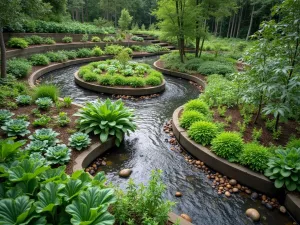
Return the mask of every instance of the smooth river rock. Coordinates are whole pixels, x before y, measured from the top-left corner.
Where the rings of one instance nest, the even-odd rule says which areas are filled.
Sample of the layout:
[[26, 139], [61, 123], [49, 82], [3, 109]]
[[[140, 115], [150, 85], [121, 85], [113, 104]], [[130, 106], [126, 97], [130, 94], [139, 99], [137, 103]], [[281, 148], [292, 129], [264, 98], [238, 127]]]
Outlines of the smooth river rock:
[[190, 222], [192, 222], [192, 219], [186, 214], [181, 214], [180, 216], [184, 219]]
[[229, 184], [233, 186], [234, 186], [238, 183], [237, 182], [235, 179], [231, 179], [230, 181], [229, 179]]
[[260, 220], [260, 216], [259, 212], [255, 209], [254, 208], [250, 208], [246, 210], [246, 215], [254, 221], [258, 221]]
[[286, 213], [287, 210], [286, 209], [284, 206], [280, 206], [279, 210], [280, 210], [281, 213]]
[[182, 193], [180, 192], [176, 192], [175, 195], [177, 197], [181, 197], [182, 195]]
[[126, 178], [130, 176], [132, 172], [132, 170], [130, 169], [124, 169], [119, 172], [119, 176], [122, 177]]

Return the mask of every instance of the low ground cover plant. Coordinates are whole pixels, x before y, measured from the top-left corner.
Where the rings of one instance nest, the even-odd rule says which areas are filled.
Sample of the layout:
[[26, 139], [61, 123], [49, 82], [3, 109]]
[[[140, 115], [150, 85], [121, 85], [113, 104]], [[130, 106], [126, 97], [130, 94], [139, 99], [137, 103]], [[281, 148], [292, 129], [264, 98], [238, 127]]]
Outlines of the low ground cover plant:
[[63, 43], [72, 43], [73, 42], [73, 38], [69, 36], [65, 36], [62, 40]]
[[43, 54], [36, 54], [32, 55], [29, 59], [30, 63], [34, 66], [45, 66], [49, 65], [50, 61], [48, 56], [47, 58], [47, 55]]
[[27, 60], [22, 58], [12, 58], [14, 59], [9, 59], [7, 62], [7, 73], [12, 75], [13, 76], [17, 78], [22, 78], [27, 76], [32, 71], [32, 67], [31, 63]]
[[7, 44], [9, 46], [7, 47], [15, 48], [19, 48], [23, 49], [28, 47], [29, 43], [23, 38], [20, 38], [14, 37], [10, 39]]

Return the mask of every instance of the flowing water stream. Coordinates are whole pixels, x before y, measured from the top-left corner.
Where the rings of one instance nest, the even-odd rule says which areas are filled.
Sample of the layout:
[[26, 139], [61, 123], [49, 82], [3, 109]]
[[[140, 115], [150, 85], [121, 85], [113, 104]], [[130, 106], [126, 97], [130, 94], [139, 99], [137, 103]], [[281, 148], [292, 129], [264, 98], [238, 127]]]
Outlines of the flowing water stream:
[[[260, 201], [251, 200], [249, 196], [233, 195], [229, 198], [224, 196], [220, 196], [212, 189], [211, 184], [204, 173], [187, 163], [183, 157], [178, 153], [170, 150], [170, 145], [166, 140], [169, 136], [163, 132], [163, 124], [170, 119], [174, 110], [189, 100], [199, 96], [199, 92], [195, 86], [191, 85], [188, 81], [172, 77], [165, 76], [166, 82], [166, 90], [159, 97], [147, 100], [139, 101], [125, 100], [125, 105], [134, 109], [137, 117], [136, 122], [139, 128], [136, 132], [125, 138], [125, 141], [121, 147], [110, 150], [105, 156], [108, 165], [103, 168], [109, 181], [123, 188], [126, 187], [127, 179], [119, 178], [118, 173], [121, 169], [128, 168], [132, 168], [133, 172], [131, 176], [137, 183], [147, 183], [153, 169], [163, 169], [163, 180], [167, 187], [165, 198], [178, 202], [172, 211], [178, 214], [185, 213], [191, 216], [195, 225], [233, 225], [254, 224], [283, 225], [292, 224], [290, 217], [282, 214], [277, 210], [270, 211], [260, 204]], [[73, 74], [79, 69], [80, 65], [76, 65], [48, 73], [43, 77], [42, 82], [51, 82], [61, 87], [61, 96], [71, 96], [76, 103], [83, 103], [99, 98], [103, 100], [111, 96], [98, 94], [78, 87], [74, 82]], [[261, 213], [261, 222], [254, 223], [246, 217], [245, 212], [249, 208], [255, 208]], [[152, 57], [136, 60], [137, 61], [152, 64], [158, 57]], [[173, 194], [177, 191], [183, 192], [182, 198], [176, 198]]]

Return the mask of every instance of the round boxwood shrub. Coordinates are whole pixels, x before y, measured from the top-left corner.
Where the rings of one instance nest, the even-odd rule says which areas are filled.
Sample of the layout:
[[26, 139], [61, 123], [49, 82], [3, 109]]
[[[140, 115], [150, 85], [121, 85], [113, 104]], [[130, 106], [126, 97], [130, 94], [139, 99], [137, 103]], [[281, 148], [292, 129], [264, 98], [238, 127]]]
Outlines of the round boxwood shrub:
[[44, 66], [49, 65], [50, 61], [48, 57], [46, 55], [42, 54], [34, 54], [36, 55], [32, 55], [29, 60], [30, 60], [31, 64], [34, 66]]
[[235, 132], [223, 132], [216, 136], [217, 137], [213, 139], [212, 144], [212, 150], [215, 154], [232, 162], [237, 161], [240, 154], [241, 154], [244, 145], [243, 140], [240, 134]]
[[259, 172], [263, 172], [268, 167], [267, 165], [268, 161], [272, 154], [270, 152], [267, 148], [263, 146], [256, 143], [249, 143], [244, 145], [244, 151], [243, 149], [241, 156], [240, 154], [239, 160], [240, 164], [241, 164], [248, 167], [253, 170]]
[[203, 101], [199, 99], [193, 99], [195, 100], [191, 100], [184, 105], [184, 110], [187, 111], [191, 110], [195, 110], [202, 113], [202, 114], [207, 115], [210, 113], [208, 105]]
[[207, 119], [203, 114], [199, 112], [194, 110], [189, 110], [191, 111], [184, 111], [181, 116], [179, 120], [180, 124], [180, 126], [186, 129], [187, 129], [194, 123], [200, 121], [207, 121]]
[[144, 87], [146, 84], [144, 79], [140, 77], [128, 77], [127, 79], [128, 85], [134, 88], [140, 87]]
[[218, 129], [216, 125], [214, 123], [206, 121], [199, 121], [192, 124], [189, 129], [188, 132], [189, 137], [196, 142], [203, 145], [203, 146], [208, 145], [210, 144], [217, 134]]
[[157, 86], [161, 84], [161, 82], [160, 78], [159, 78], [155, 76], [149, 76], [145, 79], [146, 85], [155, 86]]

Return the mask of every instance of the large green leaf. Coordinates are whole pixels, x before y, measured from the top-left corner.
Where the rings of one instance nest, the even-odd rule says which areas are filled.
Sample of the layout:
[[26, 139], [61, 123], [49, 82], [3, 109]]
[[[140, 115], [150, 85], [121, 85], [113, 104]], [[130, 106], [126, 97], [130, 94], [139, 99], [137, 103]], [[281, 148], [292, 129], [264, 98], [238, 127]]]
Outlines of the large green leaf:
[[14, 199], [4, 199], [0, 201], [0, 224], [7, 225], [23, 224], [27, 224], [26, 221], [28, 221], [33, 218], [31, 218], [31, 214], [34, 210], [33, 204], [33, 200], [30, 200], [28, 196], [21, 196]]
[[37, 196], [38, 196], [38, 200], [39, 201], [35, 202], [36, 210], [36, 212], [40, 213], [43, 212], [52, 212], [55, 206], [61, 205], [62, 201], [59, 195], [59, 192], [66, 186], [62, 184], [53, 183], [55, 182], [50, 182], [45, 185], [44, 190], [40, 191]]
[[[72, 216], [71, 222], [76, 225], [91, 224], [106, 224], [108, 225], [113, 224], [114, 221], [109, 217], [104, 216], [102, 215], [107, 213], [108, 205], [115, 202], [115, 198], [113, 194], [113, 189], [105, 189], [101, 190], [101, 189], [95, 187], [91, 187], [85, 191], [80, 193], [78, 198], [71, 203], [73, 204], [68, 205], [65, 211]], [[101, 219], [98, 218], [103, 218], [103, 222]]]
[[61, 192], [60, 194], [63, 198], [64, 196], [65, 201], [69, 201], [70, 200], [78, 195], [79, 195], [80, 191], [86, 188], [85, 184], [84, 186], [81, 180], [74, 180], [70, 179], [65, 185], [65, 187]]
[[53, 169], [49, 169], [43, 172], [40, 176], [42, 183], [47, 183], [53, 181], [61, 180], [65, 180], [66, 179], [65, 170], [66, 166], [60, 166], [60, 167]]
[[275, 182], [275, 187], [278, 188], [282, 188], [284, 184], [284, 180], [276, 179]]
[[15, 154], [19, 151], [20, 147], [24, 145], [27, 142], [23, 141], [14, 142], [14, 138], [10, 138], [8, 139], [0, 140], [0, 162], [4, 162], [11, 156]]
[[291, 175], [291, 171], [290, 170], [282, 169], [281, 168], [280, 173], [283, 177], [289, 177]]

